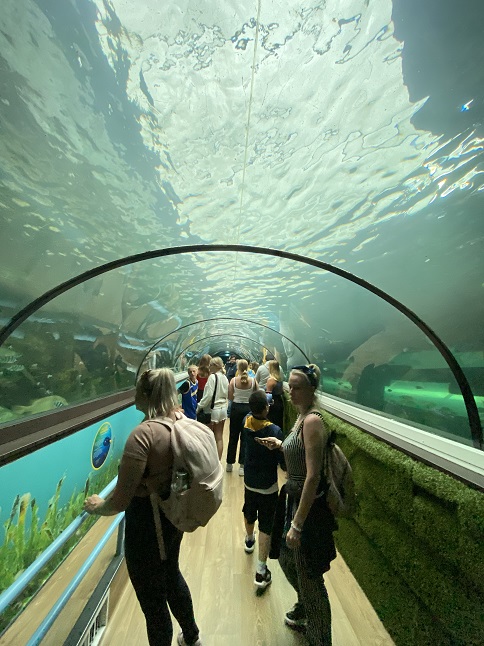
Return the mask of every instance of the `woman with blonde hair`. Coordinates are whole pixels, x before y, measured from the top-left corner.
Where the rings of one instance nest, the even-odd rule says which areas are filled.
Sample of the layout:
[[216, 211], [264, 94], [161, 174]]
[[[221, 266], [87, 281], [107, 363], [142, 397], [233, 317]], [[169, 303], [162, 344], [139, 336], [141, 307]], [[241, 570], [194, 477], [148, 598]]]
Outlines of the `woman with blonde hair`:
[[226, 418], [227, 419], [228, 397], [227, 399], [229, 383], [224, 373], [224, 365], [221, 357], [212, 357], [209, 364], [210, 373], [204, 389], [203, 395], [197, 406], [197, 413], [203, 411], [206, 416], [210, 415], [210, 423], [208, 424], [214, 433], [218, 451], [219, 459], [222, 457], [223, 447], [223, 429]]
[[266, 364], [269, 371], [269, 377], [266, 384], [266, 393], [270, 406], [268, 416], [269, 420], [283, 430], [284, 407], [283, 392], [283, 377], [279, 362], [276, 360], [271, 360]]
[[310, 646], [331, 646], [331, 610], [323, 576], [330, 568], [330, 563], [336, 556], [333, 534], [337, 524], [326, 502], [328, 484], [323, 472], [325, 455], [329, 434], [324, 425], [321, 412], [318, 406], [316, 391], [320, 381], [320, 370], [315, 364], [293, 367], [289, 379], [290, 397], [299, 414], [293, 428], [284, 441], [273, 437], [261, 439], [260, 443], [272, 450], [282, 450], [287, 468], [287, 480], [281, 492], [272, 535], [271, 558], [277, 558], [289, 582], [297, 592], [297, 604], [285, 614], [285, 623], [292, 628], [307, 627], [306, 636]]
[[227, 463], [226, 468], [227, 472], [232, 472], [235, 460], [240, 436], [239, 459], [239, 475], [244, 476], [244, 467], [245, 437], [243, 423], [245, 416], [250, 412], [249, 399], [252, 392], [258, 389], [257, 380], [248, 376], [248, 362], [241, 358], [237, 363], [237, 369], [236, 376], [230, 380], [228, 393], [228, 397], [232, 404], [230, 414], [230, 429], [229, 440], [226, 459]]
[[108, 516], [125, 511], [125, 555], [128, 573], [145, 617], [150, 646], [171, 646], [173, 631], [170, 609], [182, 629], [177, 638], [178, 646], [201, 646], [198, 627], [195, 621], [191, 594], [179, 567], [179, 551], [183, 535], [159, 510], [166, 560], [161, 559], [150, 495], [155, 493], [168, 497], [172, 478], [173, 458], [169, 428], [163, 423], [163, 419], [175, 420], [179, 407], [177, 390], [173, 372], [166, 368], [145, 371], [138, 380], [135, 397], [135, 406], [145, 414], [145, 418], [132, 432], [126, 442], [120, 465], [117, 484], [111, 495], [105, 500], [94, 494], [85, 500], [84, 509], [90, 514]]

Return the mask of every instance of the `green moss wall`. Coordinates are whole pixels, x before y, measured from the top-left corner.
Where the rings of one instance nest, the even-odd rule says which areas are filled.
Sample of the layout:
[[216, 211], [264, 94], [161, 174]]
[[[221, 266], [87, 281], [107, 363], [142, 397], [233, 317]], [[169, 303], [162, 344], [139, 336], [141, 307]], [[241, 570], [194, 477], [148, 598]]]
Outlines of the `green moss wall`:
[[353, 519], [339, 521], [339, 529], [335, 536], [338, 548], [390, 634], [398, 646], [475, 646], [484, 644], [484, 495], [456, 480], [403, 454], [360, 430], [326, 413], [326, 425], [336, 432], [337, 442], [351, 462], [358, 494], [358, 511]]

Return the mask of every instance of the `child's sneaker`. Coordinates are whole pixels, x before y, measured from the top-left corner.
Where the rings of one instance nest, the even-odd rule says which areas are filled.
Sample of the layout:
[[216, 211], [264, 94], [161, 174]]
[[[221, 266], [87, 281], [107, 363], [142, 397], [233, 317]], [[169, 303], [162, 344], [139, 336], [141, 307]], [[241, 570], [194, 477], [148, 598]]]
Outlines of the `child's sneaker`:
[[251, 539], [249, 539], [246, 535], [245, 540], [244, 548], [245, 552], [249, 554], [253, 552], [255, 548], [255, 542], [256, 544], [255, 538]]
[[202, 646], [202, 643], [199, 637], [197, 640], [191, 644], [188, 644], [185, 640], [183, 634], [183, 632], [180, 632], [177, 637], [177, 642], [178, 646]]
[[258, 588], [264, 589], [272, 583], [272, 579], [270, 570], [266, 566], [264, 573], [256, 572], [254, 583]]
[[229, 473], [233, 471], [233, 464], [231, 464], [227, 463], [226, 466], [226, 472], [230, 472]]
[[307, 624], [307, 620], [304, 608], [301, 604], [296, 603], [292, 609], [288, 611], [285, 615], [284, 622], [287, 626], [295, 630], [305, 631]]
[[245, 466], [241, 465], [239, 467], [239, 476], [244, 476], [244, 467]]

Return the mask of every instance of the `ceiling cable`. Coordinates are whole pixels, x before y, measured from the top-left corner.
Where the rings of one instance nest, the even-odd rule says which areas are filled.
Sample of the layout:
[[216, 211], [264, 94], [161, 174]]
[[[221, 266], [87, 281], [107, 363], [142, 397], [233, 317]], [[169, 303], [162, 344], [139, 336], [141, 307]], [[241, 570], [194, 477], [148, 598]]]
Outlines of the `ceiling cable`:
[[[259, 29], [259, 24], [261, 9], [261, 0], [257, 0], [257, 11], [255, 37], [254, 43], [249, 99], [245, 138], [244, 156], [242, 174], [242, 182], [240, 196], [239, 217], [237, 223], [235, 241], [239, 243], [241, 221], [245, 186], [245, 179], [248, 154], [250, 123], [251, 117], [253, 96], [255, 73], [257, 51], [258, 47]], [[235, 278], [237, 274], [238, 254], [236, 254], [234, 269], [234, 279], [231, 284], [235, 285]]]

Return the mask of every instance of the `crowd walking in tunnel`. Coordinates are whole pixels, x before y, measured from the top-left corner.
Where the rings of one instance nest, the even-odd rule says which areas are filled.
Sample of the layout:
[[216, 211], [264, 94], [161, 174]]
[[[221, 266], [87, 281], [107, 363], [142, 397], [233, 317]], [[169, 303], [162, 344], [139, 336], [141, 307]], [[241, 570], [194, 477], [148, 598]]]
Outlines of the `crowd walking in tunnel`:
[[[331, 612], [323, 577], [336, 555], [332, 534], [336, 527], [335, 520], [326, 503], [327, 484], [323, 466], [324, 453], [328, 439], [317, 404], [316, 393], [321, 374], [317, 365], [300, 366], [291, 371], [288, 384], [290, 398], [299, 415], [293, 428], [284, 439], [282, 429], [268, 418], [274, 390], [281, 379], [279, 364], [271, 359], [268, 369], [267, 392], [260, 389], [255, 378], [248, 376], [248, 361], [239, 358], [234, 377], [228, 382], [221, 357], [212, 357], [209, 362], [210, 374], [197, 409], [210, 417], [205, 422], [213, 432], [213, 449], [220, 461], [222, 454], [218, 434], [227, 418], [227, 400], [231, 398], [230, 437], [226, 463], [227, 475], [231, 474], [240, 435], [239, 462], [244, 485], [243, 515], [245, 536], [240, 548], [250, 555], [258, 544], [258, 558], [254, 581], [254, 587], [262, 592], [272, 584], [272, 576], [267, 564], [268, 557], [279, 559], [282, 570], [297, 594], [297, 604], [287, 611], [284, 620], [288, 627], [304, 631], [310, 646], [329, 646], [331, 642]], [[145, 414], [145, 420], [133, 430], [126, 443], [121, 462], [118, 482], [112, 494], [105, 500], [94, 494], [86, 499], [84, 509], [92, 515], [110, 515], [126, 511], [125, 551], [129, 575], [146, 619], [150, 646], [171, 646], [172, 637], [171, 611], [182, 628], [176, 642], [181, 645], [200, 646], [202, 642], [195, 620], [190, 592], [179, 568], [179, 554], [183, 533], [161, 512], [161, 532], [165, 550], [160, 551], [156, 520], [151, 501], [154, 492], [165, 500], [174, 495], [174, 447], [166, 421], [175, 421], [181, 409], [173, 371], [163, 368], [144, 372], [138, 380], [135, 400], [137, 408]], [[187, 382], [181, 391], [182, 400], [189, 409], [196, 396], [196, 367], [189, 366]], [[279, 493], [278, 465], [287, 470], [287, 478]], [[193, 476], [185, 471], [188, 481]], [[177, 470], [177, 487], [180, 478]]]

